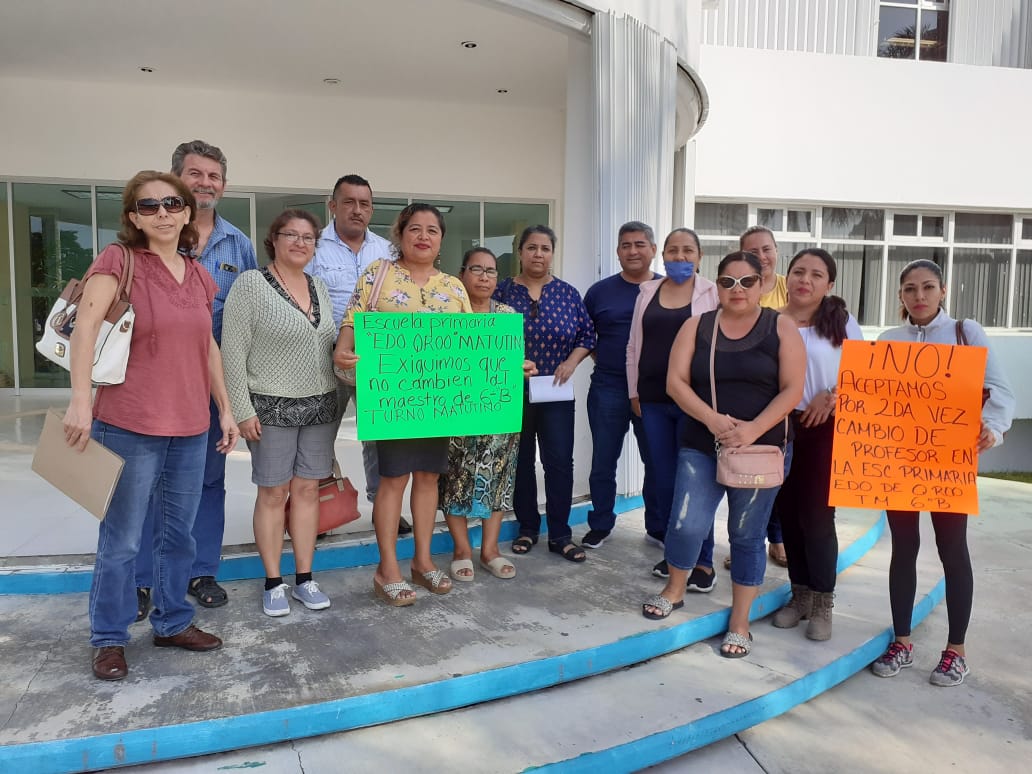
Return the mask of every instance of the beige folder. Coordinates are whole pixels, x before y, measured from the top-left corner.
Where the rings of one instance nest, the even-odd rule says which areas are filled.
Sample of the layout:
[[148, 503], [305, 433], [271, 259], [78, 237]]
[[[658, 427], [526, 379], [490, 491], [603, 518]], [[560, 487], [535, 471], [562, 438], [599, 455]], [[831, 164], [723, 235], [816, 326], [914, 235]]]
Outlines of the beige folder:
[[85, 449], [80, 452], [69, 446], [66, 441], [62, 421], [63, 415], [49, 408], [32, 464], [32, 470], [99, 519], [104, 519], [125, 462], [121, 457], [91, 438]]

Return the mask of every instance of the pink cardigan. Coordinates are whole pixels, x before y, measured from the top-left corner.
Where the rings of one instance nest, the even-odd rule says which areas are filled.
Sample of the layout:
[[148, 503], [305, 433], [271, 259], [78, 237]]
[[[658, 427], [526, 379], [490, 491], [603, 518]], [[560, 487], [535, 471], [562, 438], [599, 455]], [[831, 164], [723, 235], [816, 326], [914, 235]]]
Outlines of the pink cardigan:
[[[630, 399], [638, 398], [638, 370], [642, 341], [642, 320], [644, 312], [666, 278], [660, 278], [641, 283], [639, 294], [635, 304], [626, 354], [626, 366], [629, 394]], [[717, 308], [719, 302], [715, 283], [696, 273], [692, 299], [692, 317], [697, 316]]]

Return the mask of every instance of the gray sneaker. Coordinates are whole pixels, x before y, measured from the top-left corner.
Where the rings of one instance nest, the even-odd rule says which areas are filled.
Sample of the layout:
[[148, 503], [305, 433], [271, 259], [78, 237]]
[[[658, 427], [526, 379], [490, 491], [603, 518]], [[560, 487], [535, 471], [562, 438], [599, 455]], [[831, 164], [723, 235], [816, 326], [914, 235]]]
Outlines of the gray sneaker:
[[930, 676], [930, 683], [935, 686], [948, 687], [959, 685], [963, 682], [965, 677], [970, 671], [966, 664], [965, 658], [950, 649], [942, 651], [939, 663]]
[[881, 677], [894, 677], [904, 668], [910, 668], [913, 664], [913, 647], [894, 640], [884, 654], [871, 664], [871, 670], [874, 675]]
[[293, 598], [303, 603], [308, 609], [315, 610], [320, 610], [330, 607], [331, 603], [329, 599], [319, 588], [318, 584], [313, 580], [309, 580], [297, 586], [292, 590], [291, 595]]
[[272, 589], [263, 591], [263, 610], [266, 615], [273, 617], [280, 617], [290, 614], [290, 608], [289, 603], [286, 597], [286, 590], [290, 587], [286, 584], [282, 583]]

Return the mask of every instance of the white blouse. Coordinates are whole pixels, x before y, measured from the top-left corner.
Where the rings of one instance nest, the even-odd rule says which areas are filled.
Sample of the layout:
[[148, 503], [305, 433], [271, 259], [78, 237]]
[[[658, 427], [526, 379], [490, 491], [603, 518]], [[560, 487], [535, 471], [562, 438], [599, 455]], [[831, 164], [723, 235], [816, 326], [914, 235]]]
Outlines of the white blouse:
[[[807, 355], [807, 365], [803, 397], [796, 410], [804, 410], [816, 395], [836, 385], [841, 357], [841, 347], [834, 347], [829, 340], [819, 336], [811, 326], [798, 328], [805, 344]], [[863, 334], [855, 317], [850, 313], [846, 327], [846, 339], [863, 340]]]

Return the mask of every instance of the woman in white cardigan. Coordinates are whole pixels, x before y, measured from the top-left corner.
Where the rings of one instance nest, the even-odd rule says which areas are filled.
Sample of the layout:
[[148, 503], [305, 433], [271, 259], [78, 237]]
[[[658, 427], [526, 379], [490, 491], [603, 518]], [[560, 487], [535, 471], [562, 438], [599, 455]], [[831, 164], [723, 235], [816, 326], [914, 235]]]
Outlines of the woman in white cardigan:
[[[716, 308], [718, 301], [715, 283], [697, 274], [702, 252], [697, 235], [688, 228], [677, 228], [666, 237], [662, 253], [666, 277], [642, 282], [634, 309], [627, 351], [627, 374], [629, 395], [634, 413], [641, 417], [649, 451], [650, 479], [655, 482], [661, 514], [671, 512], [679, 446], [678, 429], [683, 413], [666, 392], [667, 366], [673, 341], [685, 320]], [[712, 561], [713, 531], [703, 545], [699, 560], [689, 579], [689, 590], [704, 592], [712, 590], [715, 578]], [[652, 568], [654, 576], [666, 578], [668, 574], [665, 559]], [[649, 534], [654, 541], [661, 543], [665, 540], [665, 534]]]

